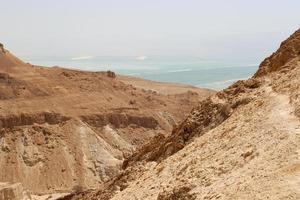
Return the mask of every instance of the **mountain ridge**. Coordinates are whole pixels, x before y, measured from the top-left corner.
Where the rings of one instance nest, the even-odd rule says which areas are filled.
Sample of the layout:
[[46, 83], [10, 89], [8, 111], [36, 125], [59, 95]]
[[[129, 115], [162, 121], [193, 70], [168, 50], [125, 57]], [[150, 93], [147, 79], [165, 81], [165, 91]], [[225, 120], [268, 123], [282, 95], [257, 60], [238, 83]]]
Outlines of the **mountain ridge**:
[[162, 138], [158, 136], [145, 145], [124, 161], [123, 166], [124, 171], [118, 176], [99, 190], [74, 193], [62, 199], [157, 199], [161, 200], [174, 199], [300, 199], [300, 158], [299, 154], [300, 138], [300, 102], [299, 98], [300, 92], [300, 30], [297, 30], [293, 35], [283, 42], [277, 51], [263, 61], [255, 75], [250, 79], [243, 81], [238, 81], [226, 89], [211, 96], [204, 100], [192, 110], [182, 123], [174, 128], [171, 135]]
[[[6, 50], [0, 52], [0, 165], [1, 169], [0, 182], [4, 183], [3, 191], [0, 187], [0, 196], [8, 189], [13, 195], [15, 190], [21, 197], [22, 187], [29, 191], [33, 195], [46, 195], [50, 193], [59, 193], [72, 192], [74, 188], [99, 188], [103, 183], [120, 172], [123, 159], [131, 154], [133, 150], [156, 135], [167, 135], [174, 125], [183, 119], [185, 112], [190, 110], [197, 102], [214, 92], [210, 90], [200, 89], [190, 86], [158, 83], [151, 89], [154, 83], [146, 80], [140, 85], [133, 80], [127, 83], [123, 80], [122, 76], [110, 71], [104, 72], [90, 72], [54, 67], [50, 68], [33, 65], [22, 61]], [[177, 88], [179, 92], [168, 94], [158, 88], [162, 87]], [[6, 182], [15, 183], [9, 186]]]

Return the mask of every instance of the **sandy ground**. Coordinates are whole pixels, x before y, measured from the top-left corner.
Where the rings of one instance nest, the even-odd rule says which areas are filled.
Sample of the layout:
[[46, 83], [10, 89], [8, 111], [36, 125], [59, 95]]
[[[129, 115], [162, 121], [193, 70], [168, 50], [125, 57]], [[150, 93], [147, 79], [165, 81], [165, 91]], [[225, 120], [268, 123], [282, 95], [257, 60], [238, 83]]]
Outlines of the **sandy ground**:
[[124, 83], [133, 85], [136, 87], [154, 91], [164, 94], [176, 94], [185, 93], [188, 91], [199, 93], [204, 92], [210, 92], [210, 90], [213, 94], [215, 92], [212, 90], [206, 89], [202, 89], [188, 85], [176, 83], [157, 82], [129, 76], [119, 76], [118, 79]]

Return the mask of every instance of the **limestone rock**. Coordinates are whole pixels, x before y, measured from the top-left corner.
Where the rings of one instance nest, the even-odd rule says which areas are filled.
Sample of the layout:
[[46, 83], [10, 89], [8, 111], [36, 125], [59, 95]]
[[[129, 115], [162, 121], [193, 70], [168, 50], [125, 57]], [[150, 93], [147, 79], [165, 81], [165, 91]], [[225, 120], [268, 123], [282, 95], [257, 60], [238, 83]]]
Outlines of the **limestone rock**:
[[0, 183], [0, 200], [31, 200], [30, 194], [23, 188], [22, 184], [18, 183], [11, 184], [9, 183]]

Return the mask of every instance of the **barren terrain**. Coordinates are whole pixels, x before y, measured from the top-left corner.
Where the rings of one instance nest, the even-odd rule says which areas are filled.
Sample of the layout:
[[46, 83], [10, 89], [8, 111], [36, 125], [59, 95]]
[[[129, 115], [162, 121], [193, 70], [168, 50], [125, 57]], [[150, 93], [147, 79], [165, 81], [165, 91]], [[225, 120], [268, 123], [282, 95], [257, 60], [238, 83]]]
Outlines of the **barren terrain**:
[[[24, 63], [9, 52], [1, 45], [0, 56], [0, 181], [4, 187], [0, 186], [0, 199], [14, 199], [18, 199], [22, 197], [27, 198], [27, 192], [33, 198], [51, 193], [69, 193], [73, 191], [97, 188], [103, 183], [110, 180], [120, 172], [124, 158], [129, 157], [135, 149], [156, 135], [167, 136], [175, 124], [184, 118], [186, 114], [201, 100], [214, 93], [213, 91], [195, 88], [191, 86], [157, 83], [144, 80], [142, 85], [135, 84], [136, 78], [122, 77], [112, 72], [89, 72], [70, 70], [58, 67], [47, 68]], [[172, 88], [172, 93], [167, 93], [168, 87]], [[156, 89], [159, 87], [165, 90]]]
[[99, 189], [74, 193], [61, 199], [113, 199], [118, 200], [147, 199], [152, 200], [231, 199], [300, 199], [300, 98], [300, 30], [297, 30], [291, 37], [284, 41], [276, 52], [262, 62], [256, 74], [250, 79], [243, 81], [239, 81], [226, 89], [211, 96], [204, 100], [190, 112], [189, 116], [180, 124], [174, 128], [171, 134], [164, 138], [156, 137], [141, 147], [131, 156], [123, 162], [123, 171], [112, 181], [108, 182]]
[[178, 84], [167, 84], [151, 82], [136, 78], [115, 76], [113, 72], [102, 72], [94, 73], [68, 70], [60, 68], [44, 68], [25, 64], [3, 49], [0, 59], [1, 73], [0, 79], [1, 87], [0, 100], [1, 149], [0, 153], [1, 175], [0, 195], [13, 198], [19, 198], [74, 200], [84, 199], [93, 200], [117, 200], [134, 199], [143, 200], [244, 199], [300, 199], [300, 53], [300, 29], [280, 45], [278, 50], [262, 62], [257, 72], [249, 80], [239, 81], [222, 91], [216, 93]]

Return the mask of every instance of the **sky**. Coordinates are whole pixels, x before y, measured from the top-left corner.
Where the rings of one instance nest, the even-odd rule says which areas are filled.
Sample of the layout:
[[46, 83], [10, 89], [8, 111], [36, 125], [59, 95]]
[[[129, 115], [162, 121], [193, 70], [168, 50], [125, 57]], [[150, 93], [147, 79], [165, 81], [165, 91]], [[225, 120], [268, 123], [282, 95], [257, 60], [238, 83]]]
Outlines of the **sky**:
[[264, 58], [276, 49], [282, 41], [300, 27], [300, 0], [253, 0], [249, 1], [235, 0], [106, 0], [4, 0], [0, 0], [1, 13], [0, 40], [8, 49], [18, 56], [22, 57], [43, 56], [56, 56], [81, 57], [106, 56], [191, 56], [203, 59], [222, 59], [227, 60], [234, 59], [247, 61], [252, 60], [256, 61]]

